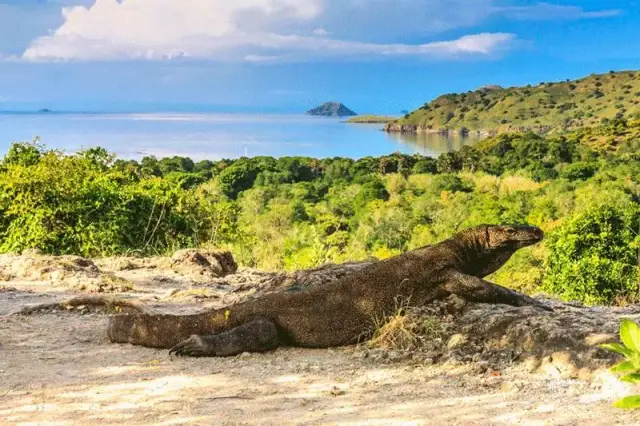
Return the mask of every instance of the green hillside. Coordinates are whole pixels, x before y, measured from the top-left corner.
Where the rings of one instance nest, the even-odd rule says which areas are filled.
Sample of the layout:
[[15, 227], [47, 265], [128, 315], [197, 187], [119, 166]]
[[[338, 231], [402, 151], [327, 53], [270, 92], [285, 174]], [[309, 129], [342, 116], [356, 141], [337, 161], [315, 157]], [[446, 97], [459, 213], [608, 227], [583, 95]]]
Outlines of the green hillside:
[[387, 131], [398, 132], [429, 132], [468, 131], [492, 134], [513, 131], [531, 130], [537, 132], [551, 132], [601, 124], [616, 117], [629, 116], [640, 113], [640, 71], [624, 71], [590, 76], [574, 81], [540, 83], [536, 86], [503, 88], [499, 86], [487, 86], [467, 93], [443, 95], [387, 126]]

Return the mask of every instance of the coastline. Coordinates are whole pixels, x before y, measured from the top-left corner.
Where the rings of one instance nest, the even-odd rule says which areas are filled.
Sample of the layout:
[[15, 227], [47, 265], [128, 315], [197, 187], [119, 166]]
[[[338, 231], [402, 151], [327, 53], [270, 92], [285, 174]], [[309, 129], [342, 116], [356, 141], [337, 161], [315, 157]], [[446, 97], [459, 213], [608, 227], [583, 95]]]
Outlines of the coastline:
[[519, 126], [506, 126], [490, 129], [477, 129], [471, 130], [464, 127], [458, 128], [434, 128], [429, 125], [403, 124], [398, 124], [397, 122], [387, 123], [383, 130], [388, 133], [411, 134], [431, 134], [443, 136], [467, 136], [492, 137], [504, 133], [521, 133], [532, 132], [540, 134], [545, 134], [551, 132], [552, 127], [548, 126], [531, 127]]

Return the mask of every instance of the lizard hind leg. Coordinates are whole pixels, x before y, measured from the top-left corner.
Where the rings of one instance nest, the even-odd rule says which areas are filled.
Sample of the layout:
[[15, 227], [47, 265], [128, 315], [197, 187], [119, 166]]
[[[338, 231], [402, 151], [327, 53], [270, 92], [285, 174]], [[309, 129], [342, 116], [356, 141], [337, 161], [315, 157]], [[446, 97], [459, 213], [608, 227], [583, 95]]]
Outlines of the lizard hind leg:
[[193, 335], [187, 339], [180, 342], [170, 349], [169, 353], [178, 356], [203, 357], [216, 357], [231, 356], [246, 352], [264, 352], [275, 349], [281, 344], [276, 325], [272, 321], [265, 319], [259, 319], [241, 325], [224, 332], [218, 334], [200, 335]]

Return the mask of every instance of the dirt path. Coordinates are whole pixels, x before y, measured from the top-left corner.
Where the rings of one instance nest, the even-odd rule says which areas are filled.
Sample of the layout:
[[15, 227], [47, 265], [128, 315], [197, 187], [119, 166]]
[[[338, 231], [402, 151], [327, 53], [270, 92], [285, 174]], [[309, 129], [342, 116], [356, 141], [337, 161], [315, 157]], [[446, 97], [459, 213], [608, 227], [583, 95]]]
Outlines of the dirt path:
[[[86, 425], [98, 422], [102, 425], [284, 425], [288, 424], [369, 425], [640, 425], [640, 414], [623, 412], [611, 407], [611, 401], [629, 390], [606, 374], [590, 383], [545, 375], [528, 374], [515, 367], [497, 373], [491, 370], [480, 373], [472, 364], [458, 366], [431, 366], [407, 360], [393, 363], [364, 357], [365, 352], [353, 347], [325, 350], [281, 349], [268, 354], [244, 354], [234, 358], [198, 359], [171, 359], [165, 351], [109, 343], [104, 332], [107, 318], [103, 313], [80, 310], [44, 313], [30, 316], [1, 316], [21, 306], [63, 299], [72, 293], [61, 287], [41, 283], [12, 281], [4, 283], [5, 291], [0, 290], [0, 425]], [[133, 280], [141, 294], [160, 294], [162, 289], [147, 288]], [[193, 310], [194, 304], [175, 304], [174, 310]]]
[[587, 425], [640, 424], [640, 417], [610, 409], [611, 389], [594, 387], [581, 382], [541, 377], [504, 374], [496, 378], [490, 373], [476, 375], [447, 373], [446, 369], [406, 364], [383, 365], [358, 359], [352, 348], [333, 350], [282, 349], [266, 355], [248, 355], [224, 359], [170, 359], [164, 351], [108, 343], [103, 332], [106, 320], [102, 315], [50, 314], [40, 316], [7, 318], [0, 323], [2, 346], [0, 361], [0, 424], [86, 425], [90, 423], [138, 425], [217, 424], [440, 424], [463, 425]]

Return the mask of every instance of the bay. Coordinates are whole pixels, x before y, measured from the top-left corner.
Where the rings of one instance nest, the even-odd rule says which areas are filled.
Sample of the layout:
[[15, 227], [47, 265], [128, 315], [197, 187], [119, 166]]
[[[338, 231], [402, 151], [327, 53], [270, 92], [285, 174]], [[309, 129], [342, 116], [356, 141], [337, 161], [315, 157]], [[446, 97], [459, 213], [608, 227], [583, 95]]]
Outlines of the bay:
[[397, 152], [435, 156], [476, 142], [477, 138], [446, 137], [438, 135], [401, 135], [384, 133], [382, 124], [345, 124], [344, 119], [288, 114], [209, 114], [175, 113], [113, 114], [67, 113], [0, 113], [0, 152], [4, 155], [12, 142], [33, 140], [37, 136], [46, 147], [70, 152], [100, 146], [122, 158], [139, 159], [147, 155], [162, 157], [178, 155], [190, 157], [195, 160], [230, 158], [245, 156], [306, 156], [318, 158], [337, 157], [361, 158], [367, 156], [379, 156]]

